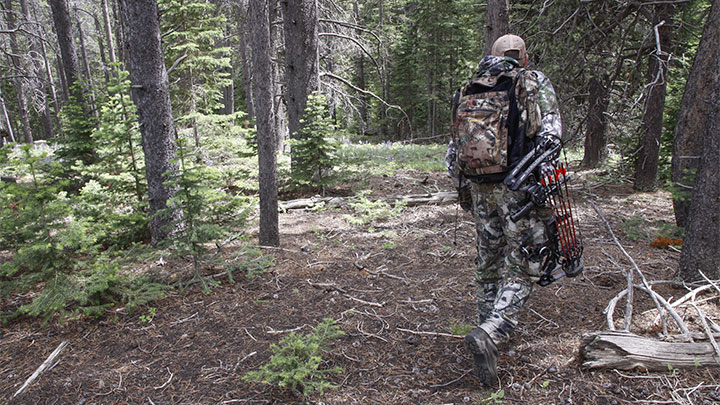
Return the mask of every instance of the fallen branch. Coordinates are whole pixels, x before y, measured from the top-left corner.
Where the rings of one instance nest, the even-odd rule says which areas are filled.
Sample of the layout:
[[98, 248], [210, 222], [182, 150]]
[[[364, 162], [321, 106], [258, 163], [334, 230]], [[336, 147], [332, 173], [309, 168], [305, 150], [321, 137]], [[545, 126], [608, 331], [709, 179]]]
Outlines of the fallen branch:
[[409, 333], [418, 335], [435, 336], [447, 337], [460, 339], [464, 339], [464, 336], [444, 333], [435, 332], [431, 332], [415, 331], [407, 329], [400, 328], [396, 328], [397, 330]]
[[474, 370], [470, 369], [466, 371], [461, 375], [461, 376], [446, 383], [441, 384], [429, 385], [430, 388], [441, 388], [446, 387], [455, 383], [461, 380], [471, 372]]
[[38, 378], [42, 373], [56, 364], [55, 360], [61, 353], [70, 342], [63, 341], [50, 355], [40, 366], [24, 383], [20, 388], [13, 396], [14, 398], [24, 392], [34, 380]]
[[[632, 257], [631, 257], [620, 243], [612, 230], [609, 223], [603, 216], [593, 201], [589, 200], [590, 203], [600, 218], [604, 223], [615, 243], [621, 251], [630, 262], [637, 273], [640, 277], [645, 290], [650, 296], [658, 310], [658, 314], [662, 313], [662, 307], [664, 305], [681, 329], [684, 335], [691, 339], [691, 334], [687, 327], [678, 315], [661, 296], [654, 292], [648, 282], [643, 273], [642, 273]], [[663, 334], [668, 335], [667, 328], [663, 321]], [[663, 301], [663, 305], [659, 301]]]
[[265, 332], [265, 333], [273, 335], [277, 334], [281, 334], [299, 331], [299, 330], [303, 329], [306, 325], [305, 324], [295, 328], [283, 330], [274, 330], [271, 326], [270, 328], [269, 326], [270, 330]]
[[[657, 294], [654, 290], [646, 288], [645, 286], [635, 284], [633, 287], [641, 290], [656, 298], [658, 302], [662, 305], [678, 324], [686, 338], [692, 339], [692, 335], [682, 319], [676, 312], [671, 304], [666, 301], [663, 297]], [[622, 297], [628, 294], [628, 288], [618, 293], [609, 303], [605, 310], [608, 326], [611, 331], [615, 331], [613, 316], [614, 310], [617, 303]], [[660, 280], [656, 281], [650, 282], [651, 285], [668, 283], [668, 281]], [[667, 330], [664, 335], [668, 335]], [[659, 313], [662, 309], [658, 309]], [[625, 331], [628, 332], [627, 328]]]

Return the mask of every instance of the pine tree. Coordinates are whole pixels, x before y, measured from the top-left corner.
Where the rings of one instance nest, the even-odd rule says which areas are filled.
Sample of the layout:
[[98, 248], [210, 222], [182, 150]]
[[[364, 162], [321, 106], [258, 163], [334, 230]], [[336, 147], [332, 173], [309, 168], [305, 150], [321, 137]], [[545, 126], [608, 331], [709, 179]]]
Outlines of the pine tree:
[[[194, 0], [160, 0], [162, 32], [169, 32], [163, 39], [166, 66], [169, 67], [171, 98], [175, 115], [180, 118], [178, 126], [192, 129], [196, 145], [200, 145], [200, 134], [197, 121], [202, 117], [221, 112], [222, 107], [223, 89], [232, 82], [229, 72], [231, 67], [229, 54], [230, 48], [223, 46], [224, 28], [227, 23], [226, 17], [215, 12], [215, 5], [210, 2]], [[232, 117], [223, 116], [215, 118], [221, 120], [233, 119]]]
[[314, 91], [309, 97], [304, 116], [301, 122], [302, 127], [299, 132], [299, 139], [291, 140], [293, 155], [299, 159], [299, 164], [293, 168], [291, 176], [294, 184], [303, 188], [318, 187], [324, 195], [326, 187], [332, 184], [336, 180], [332, 172], [338, 162], [337, 151], [339, 146], [337, 140], [333, 138], [337, 129], [332, 122], [325, 97]]

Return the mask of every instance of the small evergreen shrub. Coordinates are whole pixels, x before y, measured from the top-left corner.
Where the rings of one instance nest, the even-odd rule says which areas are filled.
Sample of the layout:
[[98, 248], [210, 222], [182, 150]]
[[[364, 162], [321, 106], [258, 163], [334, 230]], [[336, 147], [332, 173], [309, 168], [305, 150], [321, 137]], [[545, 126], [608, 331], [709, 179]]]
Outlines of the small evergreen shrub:
[[223, 266], [231, 283], [235, 282], [233, 274], [238, 272], [248, 278], [252, 278], [260, 274], [264, 273], [266, 269], [274, 265], [274, 256], [263, 254], [261, 250], [244, 242], [242, 246], [234, 248], [235, 249], [224, 263]]
[[366, 225], [374, 222], [386, 220], [398, 216], [407, 205], [404, 201], [397, 203], [393, 206], [381, 200], [377, 200], [373, 201], [368, 198], [369, 191], [365, 190], [347, 200], [349, 205], [355, 211], [355, 215], [344, 215], [344, 218], [350, 223], [356, 225]]
[[269, 362], [262, 366], [256, 371], [251, 371], [243, 377], [243, 381], [255, 381], [289, 388], [306, 396], [314, 392], [321, 393], [326, 389], [335, 387], [324, 379], [327, 375], [341, 373], [342, 369], [338, 367], [327, 369], [320, 369], [323, 352], [333, 340], [345, 334], [332, 319], [326, 318], [314, 328], [312, 333], [305, 335], [292, 333], [280, 340], [278, 345], [271, 345], [272, 355]]
[[[207, 293], [214, 282], [200, 275], [202, 263], [214, 261], [218, 257], [209, 255], [210, 243], [228, 236], [231, 225], [240, 225], [244, 222], [246, 210], [242, 209], [250, 200], [241, 196], [234, 196], [224, 190], [222, 175], [218, 169], [198, 163], [194, 153], [189, 152], [187, 138], [177, 138], [179, 171], [171, 174], [166, 182], [167, 186], [177, 191], [168, 203], [168, 207], [180, 207], [184, 213], [180, 222], [169, 225], [179, 230], [176, 237], [171, 241], [174, 254], [191, 258], [193, 263], [194, 279], [202, 284], [203, 290]], [[159, 211], [158, 216], [167, 211], [174, 208]]]
[[338, 128], [333, 124], [329, 114], [327, 102], [323, 96], [315, 92], [308, 97], [304, 118], [300, 121], [302, 126], [296, 139], [290, 141], [293, 158], [298, 163], [292, 167], [291, 179], [294, 185], [299, 188], [317, 188], [324, 192], [325, 188], [333, 184], [336, 180], [333, 171], [339, 162], [337, 153], [339, 148], [339, 142], [333, 137]]
[[[62, 129], [64, 136], [56, 138], [59, 147], [56, 153], [58, 157], [64, 161], [73, 163], [79, 161], [87, 165], [97, 161], [96, 148], [91, 135], [96, 125], [95, 118], [89, 113], [89, 107], [85, 105], [86, 100], [78, 100], [76, 94], [88, 95], [89, 92], [85, 83], [77, 81], [70, 90], [68, 102], [62, 108], [61, 115]], [[58, 166], [60, 177], [76, 177], [79, 173], [69, 165]]]

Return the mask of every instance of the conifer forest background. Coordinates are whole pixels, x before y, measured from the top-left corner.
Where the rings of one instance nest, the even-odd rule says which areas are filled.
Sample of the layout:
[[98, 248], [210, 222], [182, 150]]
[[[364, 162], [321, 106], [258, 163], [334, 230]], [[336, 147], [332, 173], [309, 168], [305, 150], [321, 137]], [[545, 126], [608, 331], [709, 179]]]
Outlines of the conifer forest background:
[[[720, 307], [720, 25], [720, 1], [705, 0], [0, 0], [0, 403], [535, 403], [717, 403], [720, 399]], [[452, 95], [471, 76], [495, 39], [509, 32], [525, 38], [531, 67], [551, 79], [562, 111], [564, 155], [584, 243], [585, 273], [536, 289], [510, 346], [500, 351], [498, 386], [484, 389], [474, 378], [462, 338], [475, 324], [474, 239], [472, 216], [456, 207], [457, 193], [445, 170]]]

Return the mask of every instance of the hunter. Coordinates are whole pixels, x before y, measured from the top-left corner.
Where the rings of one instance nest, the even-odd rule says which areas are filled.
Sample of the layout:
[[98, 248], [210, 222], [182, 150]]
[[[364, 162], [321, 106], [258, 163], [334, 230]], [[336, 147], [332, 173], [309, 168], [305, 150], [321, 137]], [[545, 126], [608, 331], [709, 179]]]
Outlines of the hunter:
[[[446, 156], [447, 166], [457, 188], [461, 207], [473, 213], [477, 234], [477, 251], [475, 276], [478, 288], [478, 327], [465, 337], [466, 346], [473, 355], [475, 374], [484, 386], [491, 386], [497, 383], [497, 367], [498, 347], [508, 343], [511, 333], [517, 326], [519, 316], [532, 291], [533, 285], [542, 275], [542, 257], [527, 254], [529, 247], [542, 245], [547, 239], [545, 222], [552, 214], [552, 209], [543, 206], [535, 207], [529, 214], [515, 221], [510, 218], [528, 201], [528, 193], [524, 191], [511, 191], [502, 183], [507, 174], [522, 157], [538, 145], [545, 148], [560, 144], [562, 129], [559, 108], [554, 90], [548, 78], [541, 72], [524, 68], [529, 60], [524, 40], [517, 35], [504, 35], [494, 43], [491, 55], [482, 58], [474, 75], [454, 96], [452, 115], [453, 134]], [[552, 155], [547, 164], [553, 164], [558, 156]]]

